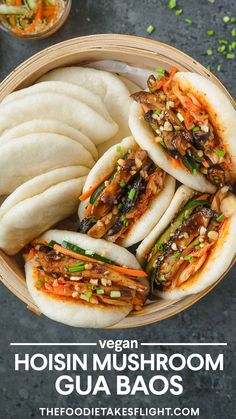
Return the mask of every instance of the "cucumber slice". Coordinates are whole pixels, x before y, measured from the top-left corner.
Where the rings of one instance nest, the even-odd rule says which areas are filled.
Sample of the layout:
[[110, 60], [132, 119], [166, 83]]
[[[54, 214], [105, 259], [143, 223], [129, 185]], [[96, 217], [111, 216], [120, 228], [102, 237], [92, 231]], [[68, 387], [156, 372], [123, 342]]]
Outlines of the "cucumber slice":
[[36, 10], [38, 7], [38, 0], [24, 0], [26, 5], [27, 5], [30, 10]]
[[61, 246], [76, 253], [90, 257], [99, 261], [102, 262], [112, 265], [118, 265], [113, 261], [111, 260], [99, 255], [96, 253], [89, 253], [85, 250], [79, 247], [78, 246], [65, 241], [64, 240], [61, 244]]
[[9, 6], [2, 4], [0, 4], [0, 15], [26, 15], [27, 13], [27, 8], [24, 6]]

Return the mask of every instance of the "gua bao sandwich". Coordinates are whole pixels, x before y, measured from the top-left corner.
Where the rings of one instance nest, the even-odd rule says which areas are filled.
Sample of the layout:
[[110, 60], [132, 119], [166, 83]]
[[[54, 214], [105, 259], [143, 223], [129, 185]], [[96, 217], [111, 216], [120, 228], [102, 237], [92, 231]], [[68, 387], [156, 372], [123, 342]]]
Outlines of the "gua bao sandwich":
[[163, 169], [172, 175], [182, 183], [198, 191], [213, 193], [225, 184], [232, 183], [236, 180], [236, 143], [235, 139], [236, 127], [236, 112], [228, 97], [213, 83], [206, 78], [194, 73], [186, 72], [180, 72], [174, 68], [168, 73], [160, 68], [158, 77], [151, 75], [148, 80], [148, 90], [137, 92], [132, 95], [134, 102], [132, 106], [129, 121], [131, 130], [137, 142], [152, 155], [153, 161]]
[[24, 252], [26, 277], [27, 284], [30, 294], [42, 313], [50, 318], [59, 322], [78, 327], [107, 327], [119, 322], [133, 310], [140, 310], [145, 302], [149, 287], [146, 279], [147, 275], [141, 268], [134, 255], [117, 245], [101, 239], [95, 239], [79, 233], [59, 230], [50, 230], [26, 247]]
[[152, 291], [157, 296], [168, 299], [176, 299], [199, 292], [213, 284], [229, 267], [235, 255], [236, 213], [236, 198], [225, 185], [214, 195], [199, 193], [182, 185], [177, 191], [168, 209], [154, 229], [143, 241], [137, 249], [137, 255], [138, 259], [148, 273]]
[[117, 242], [126, 247], [130, 246], [140, 241], [150, 232], [167, 208], [174, 194], [175, 186], [175, 180], [153, 162], [146, 150], [139, 147], [132, 137], [124, 139], [120, 144], [111, 147], [98, 161], [88, 175], [80, 199], [79, 216], [81, 221], [80, 226], [80, 231], [94, 238], [105, 238], [112, 242]]

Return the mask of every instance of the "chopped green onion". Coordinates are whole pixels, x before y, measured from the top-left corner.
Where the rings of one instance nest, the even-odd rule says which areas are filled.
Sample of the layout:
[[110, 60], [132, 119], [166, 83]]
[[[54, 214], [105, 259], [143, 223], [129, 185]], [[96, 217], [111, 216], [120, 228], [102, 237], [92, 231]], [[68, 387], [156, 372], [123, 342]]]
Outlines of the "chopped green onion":
[[119, 211], [121, 208], [122, 210], [123, 204], [122, 203], [119, 203], [117, 207]]
[[176, 7], [176, 0], [169, 0], [168, 8], [173, 9]]
[[195, 248], [197, 250], [201, 249], [201, 246], [200, 245], [196, 245]]
[[178, 125], [174, 125], [174, 130], [176, 131], [178, 131], [182, 128]]
[[174, 261], [175, 260], [180, 258], [181, 254], [178, 250], [173, 256]]
[[122, 149], [121, 146], [117, 146], [116, 149], [117, 152], [121, 152]]
[[91, 291], [87, 291], [85, 295], [86, 295], [87, 298], [88, 296], [89, 300], [92, 296], [92, 292]]
[[217, 48], [217, 52], [221, 53], [225, 53], [224, 52], [226, 48], [226, 46], [224, 45], [222, 45]]
[[96, 199], [93, 203], [93, 206], [97, 207], [99, 203], [98, 199], [97, 201]]
[[235, 54], [233, 53], [228, 53], [226, 56], [227, 59], [234, 59], [235, 58]]
[[223, 18], [223, 22], [228, 23], [230, 20], [231, 19], [227, 16], [224, 16]]
[[196, 175], [199, 173], [199, 170], [196, 168], [193, 169], [193, 174]]
[[228, 43], [228, 41], [226, 40], [218, 40], [218, 43], [221, 45], [227, 45]]
[[233, 28], [231, 31], [231, 36], [234, 37], [236, 36], [236, 28]]
[[207, 49], [207, 51], [206, 51], [208, 56], [212, 56], [213, 54], [213, 53], [212, 49]]
[[230, 19], [230, 23], [235, 23], [236, 22], [236, 18], [235, 17], [231, 17]]
[[132, 188], [129, 192], [128, 196], [130, 200], [133, 200], [134, 198], [136, 193], [136, 189]]
[[221, 70], [221, 65], [217, 65], [217, 71], [220, 72]]
[[197, 132], [200, 131], [200, 127], [196, 126], [192, 129], [193, 132]]
[[158, 81], [162, 80], [163, 76], [164, 75], [159, 74], [161, 75], [158, 75], [157, 80]]
[[157, 109], [154, 113], [158, 115], [160, 115], [162, 111], [161, 109]]
[[218, 222], [220, 222], [225, 218], [224, 214], [222, 214], [216, 218], [217, 223]]
[[165, 141], [160, 141], [159, 144], [160, 144], [165, 148], [167, 148], [164, 142]]
[[126, 184], [124, 180], [122, 178], [121, 181], [119, 183], [120, 187], [123, 188], [124, 188]]
[[42, 280], [38, 280], [37, 283], [38, 287], [41, 288], [43, 284]]
[[96, 292], [99, 296], [100, 295], [104, 294], [105, 291], [102, 289], [97, 289]]
[[209, 65], [207, 65], [207, 69], [210, 71], [211, 70], [211, 66]]
[[190, 256], [185, 256], [184, 259], [185, 260], [192, 264], [193, 262], [194, 264], [195, 258], [193, 256], [189, 255]]
[[163, 74], [165, 74], [165, 70], [162, 68], [156, 68], [155, 71], [159, 74], [165, 75]]
[[146, 30], [148, 34], [152, 34], [153, 33], [155, 29], [153, 25], [149, 25]]
[[178, 9], [179, 10], [176, 10], [175, 14], [177, 15], [175, 16], [180, 16], [183, 12], [183, 10], [182, 9]]
[[192, 19], [188, 18], [185, 18], [184, 21], [185, 23], [190, 25], [191, 23], [192, 25]]
[[215, 149], [215, 152], [218, 156], [223, 157], [224, 157], [225, 153], [223, 150], [221, 150], [217, 149], [216, 151]]
[[121, 292], [119, 291], [111, 291], [110, 293], [110, 297], [115, 298], [120, 298], [121, 296]]
[[68, 267], [68, 272], [73, 273], [79, 272], [84, 270], [85, 269], [84, 265], [82, 266], [77, 266], [69, 268]]
[[207, 0], [212, 4], [216, 3], [215, 2], [215, 0]]
[[208, 36], [212, 36], [216, 34], [215, 33], [214, 30], [208, 30], [207, 33]]
[[80, 299], [87, 301], [89, 301], [89, 298], [84, 294], [80, 294]]
[[49, 277], [47, 276], [46, 275], [44, 279], [47, 284], [49, 281]]

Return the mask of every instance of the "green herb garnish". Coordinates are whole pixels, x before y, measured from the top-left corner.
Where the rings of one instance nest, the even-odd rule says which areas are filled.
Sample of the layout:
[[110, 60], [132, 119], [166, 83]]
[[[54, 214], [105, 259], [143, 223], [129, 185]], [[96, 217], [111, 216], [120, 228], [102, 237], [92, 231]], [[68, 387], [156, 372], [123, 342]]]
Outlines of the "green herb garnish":
[[217, 223], [218, 222], [220, 222], [225, 218], [224, 214], [222, 214], [216, 218]]
[[169, 4], [168, 5], [169, 9], [174, 9], [176, 6], [176, 0], [169, 0]]
[[96, 292], [99, 296], [100, 295], [104, 294], [104, 290], [102, 289], [97, 289]]
[[155, 29], [153, 25], [149, 25], [146, 30], [148, 34], [152, 34], [153, 33]]
[[195, 258], [193, 256], [189, 255], [187, 256], [185, 256], [184, 259], [185, 260], [192, 264], [193, 262], [194, 264]]
[[162, 111], [161, 109], [157, 109], [154, 113], [158, 115], [160, 115]]
[[120, 187], [123, 188], [124, 188], [126, 184], [124, 180], [122, 178], [119, 183]]
[[226, 56], [227, 59], [234, 59], [235, 58], [235, 54], [233, 53], [228, 53]]
[[224, 16], [222, 20], [224, 21], [222, 22], [228, 23], [230, 21], [230, 17], [226, 16]]
[[174, 261], [175, 260], [180, 258], [181, 254], [178, 250], [173, 256]]
[[42, 280], [38, 280], [37, 283], [38, 287], [41, 288], [43, 284]]
[[216, 151], [215, 149], [215, 152], [218, 156], [223, 157], [224, 157], [225, 153], [223, 150], [221, 150], [217, 149]]
[[130, 200], [133, 200], [134, 198], [136, 193], [136, 189], [132, 188], [129, 192], [128, 196]]
[[116, 149], [117, 152], [121, 152], [122, 149], [121, 146], [117, 146]]
[[208, 36], [212, 36], [216, 34], [215, 33], [214, 30], [208, 30], [207, 33]]
[[185, 23], [190, 25], [191, 23], [192, 25], [192, 19], [188, 18], [185, 18], [184, 21]]
[[176, 10], [175, 14], [177, 15], [175, 16], [180, 16], [183, 12], [183, 10], [182, 9], [178, 9], [179, 10]]
[[206, 51], [208, 56], [212, 56], [213, 54], [213, 53], [212, 49], [207, 49], [207, 51]]

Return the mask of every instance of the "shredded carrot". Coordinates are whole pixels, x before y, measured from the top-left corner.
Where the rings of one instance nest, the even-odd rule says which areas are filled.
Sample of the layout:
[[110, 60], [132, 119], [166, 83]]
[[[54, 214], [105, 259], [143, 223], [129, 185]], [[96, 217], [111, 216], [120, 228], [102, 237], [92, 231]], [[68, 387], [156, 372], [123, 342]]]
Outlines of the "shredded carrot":
[[22, 5], [22, 1], [20, 0], [15, 0], [15, 6], [21, 6]]
[[[55, 244], [54, 249], [59, 252], [68, 256], [70, 256], [76, 259], [94, 263], [99, 263], [99, 261], [90, 257], [76, 253], [59, 245]], [[109, 263], [104, 263], [104, 266], [116, 271], [122, 273], [132, 276], [146, 277], [147, 275], [144, 271], [140, 270], [135, 270], [128, 268], [107, 264]]]
[[180, 164], [179, 159], [176, 159], [171, 157], [171, 163], [172, 165], [175, 169], [180, 168], [181, 165]]
[[194, 200], [204, 200], [208, 199], [209, 195], [207, 194], [203, 194], [201, 195]]
[[86, 209], [84, 215], [86, 216], [84, 217], [89, 217], [90, 214], [93, 206], [91, 203], [88, 203], [88, 205]]
[[38, 8], [34, 19], [32, 23], [25, 29], [14, 28], [13, 31], [18, 34], [28, 34], [33, 33], [39, 21], [41, 20], [42, 16], [43, 4], [43, 0], [38, 0], [39, 2]]
[[112, 172], [106, 175], [101, 179], [93, 185], [79, 197], [79, 199], [82, 203], [84, 201], [91, 196], [94, 191], [104, 182], [112, 175], [113, 171]]
[[204, 161], [203, 159], [202, 164], [205, 168], [208, 168], [209, 166], [208, 162], [205, 160]]

